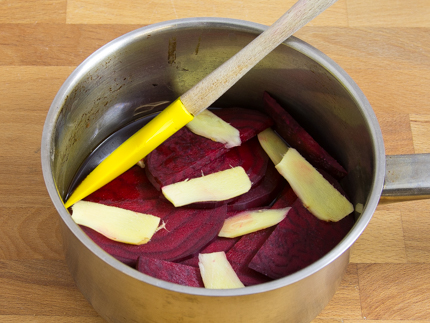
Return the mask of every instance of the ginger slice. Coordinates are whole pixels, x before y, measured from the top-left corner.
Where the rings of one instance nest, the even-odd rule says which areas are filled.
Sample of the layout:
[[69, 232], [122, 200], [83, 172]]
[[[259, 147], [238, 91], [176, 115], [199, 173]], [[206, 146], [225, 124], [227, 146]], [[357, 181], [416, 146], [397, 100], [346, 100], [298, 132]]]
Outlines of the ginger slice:
[[251, 181], [243, 168], [239, 166], [204, 176], [179, 182], [162, 187], [162, 194], [176, 207], [198, 202], [213, 201], [223, 201], [243, 194], [249, 191], [252, 185]]
[[287, 207], [282, 209], [263, 209], [248, 211], [241, 212], [235, 215], [228, 218], [224, 221], [224, 224], [219, 233], [218, 236], [221, 237], [233, 238], [264, 229], [275, 225], [282, 221], [286, 216], [288, 212], [291, 208]]
[[283, 140], [278, 134], [274, 132], [272, 128], [268, 128], [261, 132], [257, 136], [259, 141], [262, 147], [274, 164], [277, 165], [282, 159], [282, 158], [288, 150], [289, 148]]
[[325, 221], [330, 221], [337, 222], [354, 211], [353, 205], [307, 161], [299, 154], [297, 150], [290, 148], [284, 156], [281, 162], [275, 166], [280, 173], [288, 182], [305, 207], [318, 218]]
[[90, 228], [113, 240], [129, 244], [139, 245], [147, 243], [156, 231], [159, 225], [160, 218], [149, 214], [135, 212], [120, 208], [87, 201], [79, 201], [72, 206], [72, 218], [76, 223]]
[[303, 204], [313, 215], [322, 220], [336, 222], [353, 212], [353, 205], [330, 183], [321, 175], [317, 169], [313, 166], [295, 149], [288, 147], [281, 137], [270, 128], [269, 128], [258, 134], [259, 142], [274, 163], [277, 170], [288, 182], [295, 193], [301, 200]]
[[199, 114], [190, 122], [185, 126], [191, 131], [196, 134], [212, 140], [218, 142], [225, 144], [225, 148], [230, 148], [241, 145], [240, 133], [238, 129], [235, 128], [210, 111], [208, 110], [204, 110]]
[[227, 259], [225, 252], [221, 250], [221, 252], [208, 253], [204, 254], [199, 254], [199, 265], [200, 271], [205, 288], [212, 289], [222, 289], [241, 288], [245, 286], [240, 280]]

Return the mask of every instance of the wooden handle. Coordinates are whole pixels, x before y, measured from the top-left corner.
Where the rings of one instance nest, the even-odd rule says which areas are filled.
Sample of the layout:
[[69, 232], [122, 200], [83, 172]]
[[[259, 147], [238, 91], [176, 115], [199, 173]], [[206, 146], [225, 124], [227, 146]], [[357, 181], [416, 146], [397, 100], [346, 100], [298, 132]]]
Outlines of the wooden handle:
[[338, 0], [300, 0], [271, 26], [235, 55], [207, 76], [179, 98], [191, 114], [195, 116], [208, 107], [231, 87], [245, 74], [261, 60], [280, 44], [302, 27], [337, 1]]

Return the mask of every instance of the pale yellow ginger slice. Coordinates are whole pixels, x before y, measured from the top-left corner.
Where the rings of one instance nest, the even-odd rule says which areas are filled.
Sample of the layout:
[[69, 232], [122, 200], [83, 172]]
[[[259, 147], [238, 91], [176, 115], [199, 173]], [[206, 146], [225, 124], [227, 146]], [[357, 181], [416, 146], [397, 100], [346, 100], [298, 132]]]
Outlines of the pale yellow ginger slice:
[[241, 212], [233, 216], [226, 219], [218, 235], [221, 237], [232, 238], [244, 235], [276, 225], [284, 219], [291, 208], [289, 207], [279, 209], [263, 209], [248, 211]]
[[267, 154], [274, 164], [277, 165], [282, 159], [285, 154], [289, 148], [283, 140], [278, 134], [274, 132], [272, 128], [268, 128], [258, 134], [258, 139], [263, 149]]
[[205, 288], [212, 289], [225, 289], [240, 288], [244, 287], [243, 283], [242, 283], [233, 269], [226, 256], [225, 252], [221, 251], [223, 252], [218, 252], [202, 254], [199, 254], [199, 267], [201, 275]]
[[120, 208], [87, 201], [79, 201], [72, 206], [72, 218], [77, 224], [89, 227], [105, 236], [109, 239], [129, 244], [139, 245], [147, 243], [156, 231], [160, 222], [160, 218], [149, 214], [145, 214], [131, 211]]
[[220, 201], [229, 199], [245, 193], [249, 191], [252, 185], [250, 180], [244, 169], [239, 166], [233, 168], [192, 179], [179, 182], [162, 187], [162, 194], [176, 207], [198, 202], [213, 201]]
[[229, 148], [241, 145], [240, 133], [238, 129], [235, 128], [217, 116], [209, 110], [205, 110], [193, 118], [194, 119], [185, 126], [195, 134], [196, 134], [212, 140], [218, 142], [225, 144], [225, 148]]
[[307, 161], [295, 150], [295, 149], [290, 148], [284, 156], [280, 163], [275, 166], [279, 172], [288, 182], [305, 207], [318, 218], [325, 221], [331, 221], [335, 222], [340, 220], [354, 211], [353, 205], [333, 186]]
[[143, 169], [145, 168], [145, 164], [144, 159], [141, 159], [141, 160], [137, 162], [137, 166], [138, 166]]

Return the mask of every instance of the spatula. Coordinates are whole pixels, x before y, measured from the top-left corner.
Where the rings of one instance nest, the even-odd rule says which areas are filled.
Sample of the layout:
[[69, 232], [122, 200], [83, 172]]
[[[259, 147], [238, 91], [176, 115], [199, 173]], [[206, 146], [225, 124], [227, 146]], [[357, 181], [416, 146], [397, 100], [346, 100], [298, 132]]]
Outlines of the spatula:
[[338, 0], [299, 0], [282, 16], [271, 26], [240, 51], [194, 86], [128, 139], [102, 161], [77, 187], [67, 200], [65, 204], [66, 209], [95, 191], [129, 169], [177, 131], [191, 121], [194, 117], [207, 108], [231, 87], [254, 66], [274, 49], [294, 33]]

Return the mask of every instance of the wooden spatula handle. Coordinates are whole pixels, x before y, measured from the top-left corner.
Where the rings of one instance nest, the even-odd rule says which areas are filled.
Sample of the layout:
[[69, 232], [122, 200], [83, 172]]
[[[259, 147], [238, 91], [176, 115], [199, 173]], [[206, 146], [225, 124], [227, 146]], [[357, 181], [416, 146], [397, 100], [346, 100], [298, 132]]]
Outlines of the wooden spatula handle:
[[208, 107], [240, 79], [245, 74], [269, 53], [294, 33], [337, 1], [338, 0], [300, 0], [271, 26], [235, 55], [207, 76], [179, 98], [182, 102], [188, 111], [195, 116]]

